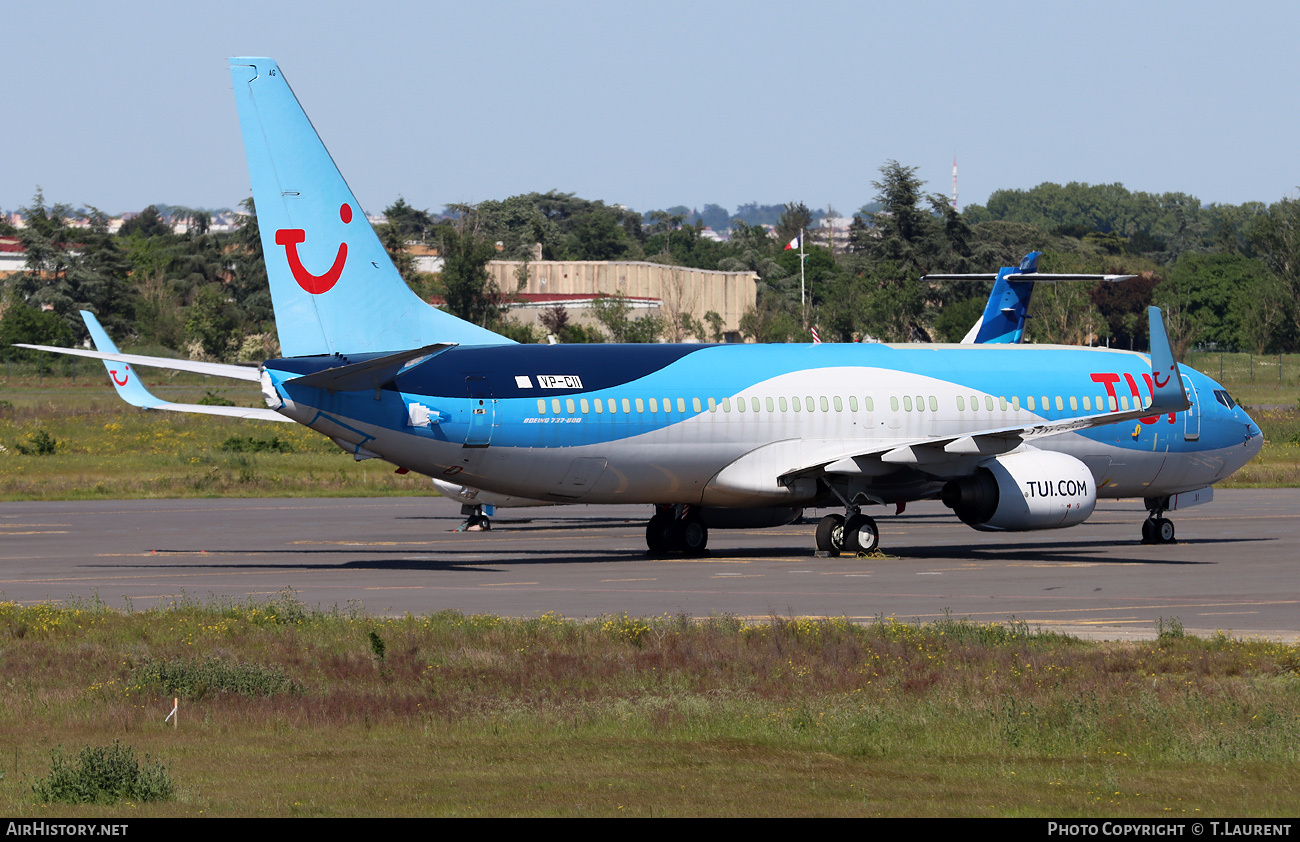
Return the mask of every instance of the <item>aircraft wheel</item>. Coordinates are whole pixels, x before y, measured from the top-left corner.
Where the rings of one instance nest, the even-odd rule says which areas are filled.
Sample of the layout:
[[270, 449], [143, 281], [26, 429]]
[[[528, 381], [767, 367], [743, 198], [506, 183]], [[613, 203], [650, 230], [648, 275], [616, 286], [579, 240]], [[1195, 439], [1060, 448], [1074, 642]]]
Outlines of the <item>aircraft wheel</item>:
[[1159, 543], [1163, 543], [1168, 544], [1175, 543], [1175, 528], [1173, 522], [1162, 517], [1156, 520], [1153, 530]]
[[648, 550], [651, 554], [661, 554], [667, 551], [670, 545], [669, 534], [673, 521], [672, 516], [664, 514], [656, 514], [648, 522], [646, 532], [646, 542]]
[[844, 547], [845, 521], [843, 516], [835, 514], [825, 516], [819, 521], [816, 532], [816, 544], [819, 551], [827, 552], [833, 556], [838, 556]]
[[858, 514], [849, 518], [843, 529], [843, 546], [845, 551], [853, 554], [874, 552], [879, 546], [879, 530], [875, 520], [866, 515]]
[[699, 518], [689, 518], [674, 525], [678, 544], [688, 555], [702, 555], [707, 548], [708, 534], [707, 528]]
[[490, 519], [482, 515], [474, 515], [469, 518], [466, 524], [467, 531], [491, 531], [491, 526]]

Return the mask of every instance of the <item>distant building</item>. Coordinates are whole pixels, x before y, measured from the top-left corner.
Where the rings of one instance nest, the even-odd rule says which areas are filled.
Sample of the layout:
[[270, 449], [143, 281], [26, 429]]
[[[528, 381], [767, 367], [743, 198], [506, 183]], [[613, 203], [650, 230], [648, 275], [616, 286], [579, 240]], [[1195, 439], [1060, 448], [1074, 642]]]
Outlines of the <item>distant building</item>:
[[[711, 311], [720, 314], [725, 342], [740, 342], [740, 318], [756, 305], [758, 276], [751, 272], [725, 272], [644, 262], [596, 261], [517, 261], [495, 260], [488, 263], [490, 277], [508, 299], [511, 315], [526, 324], [540, 324], [540, 314], [557, 305], [564, 306], [572, 321], [589, 326], [598, 324], [590, 311], [592, 299], [622, 294], [626, 298], [634, 318], [644, 310], [677, 322], [684, 313], [703, 323], [705, 314]], [[521, 269], [525, 277], [520, 284]]]

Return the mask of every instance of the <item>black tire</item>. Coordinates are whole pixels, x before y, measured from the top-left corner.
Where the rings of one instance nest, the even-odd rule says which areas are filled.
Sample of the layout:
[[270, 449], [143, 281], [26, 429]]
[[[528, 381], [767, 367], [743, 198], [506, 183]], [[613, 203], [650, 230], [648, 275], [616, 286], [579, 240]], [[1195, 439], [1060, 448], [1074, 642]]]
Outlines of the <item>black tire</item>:
[[646, 542], [649, 553], [658, 555], [665, 552], [670, 548], [669, 533], [672, 522], [671, 516], [656, 513], [648, 522], [646, 532]]
[[708, 531], [704, 523], [698, 518], [689, 518], [676, 525], [677, 536], [681, 549], [690, 555], [703, 555], [707, 549]]
[[1142, 544], [1152, 544], [1157, 542], [1155, 531], [1155, 525], [1153, 520], [1149, 518], [1143, 521], [1141, 529], [1142, 539]]
[[819, 521], [816, 532], [816, 541], [817, 549], [828, 553], [833, 556], [838, 556], [844, 548], [844, 530], [845, 518], [840, 515], [832, 514], [824, 517]]
[[874, 552], [879, 546], [879, 530], [875, 520], [866, 515], [858, 514], [849, 518], [844, 527], [843, 536], [844, 551], [853, 554]]

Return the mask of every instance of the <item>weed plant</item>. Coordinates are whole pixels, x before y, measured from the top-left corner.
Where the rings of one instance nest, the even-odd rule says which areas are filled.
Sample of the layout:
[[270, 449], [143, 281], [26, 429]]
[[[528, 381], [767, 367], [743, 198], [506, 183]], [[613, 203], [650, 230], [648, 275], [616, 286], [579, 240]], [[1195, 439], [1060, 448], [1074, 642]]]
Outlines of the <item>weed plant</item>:
[[50, 772], [32, 785], [32, 792], [38, 802], [72, 804], [111, 803], [126, 800], [145, 802], [172, 800], [175, 796], [175, 788], [166, 765], [160, 761], [151, 761], [147, 755], [143, 764], [138, 761], [132, 748], [116, 741], [109, 747], [86, 746], [78, 754], [75, 761], [70, 761], [59, 747], [51, 752]]

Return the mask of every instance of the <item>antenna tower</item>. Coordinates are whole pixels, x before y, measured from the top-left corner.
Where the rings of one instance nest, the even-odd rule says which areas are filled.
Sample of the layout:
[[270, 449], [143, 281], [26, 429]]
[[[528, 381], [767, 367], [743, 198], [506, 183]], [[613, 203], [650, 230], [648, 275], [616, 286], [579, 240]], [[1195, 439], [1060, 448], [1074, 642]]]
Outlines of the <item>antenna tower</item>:
[[956, 154], [954, 153], [952, 180], [952, 206], [955, 211], [958, 206], [958, 183], [957, 160]]

